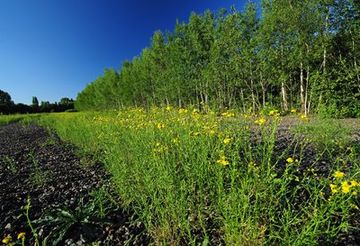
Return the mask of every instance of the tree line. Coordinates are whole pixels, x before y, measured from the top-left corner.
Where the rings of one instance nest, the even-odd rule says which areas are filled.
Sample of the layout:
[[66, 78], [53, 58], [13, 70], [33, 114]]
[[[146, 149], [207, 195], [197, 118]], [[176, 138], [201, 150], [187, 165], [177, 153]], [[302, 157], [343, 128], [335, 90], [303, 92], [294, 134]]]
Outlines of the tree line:
[[33, 113], [56, 112], [61, 112], [74, 110], [74, 100], [67, 97], [61, 98], [59, 102], [51, 103], [47, 101], [41, 101], [40, 104], [36, 96], [32, 98], [32, 104], [28, 105], [20, 103], [15, 104], [11, 98], [10, 94], [0, 89], [0, 114], [13, 114], [17, 113], [22, 114], [29, 113]]
[[324, 113], [336, 116], [360, 116], [360, 71], [359, 67], [360, 47], [360, 1], [354, 0], [263, 0], [260, 6], [250, 2], [242, 13], [233, 7], [229, 10], [222, 9], [216, 13], [208, 10], [202, 14], [192, 13], [186, 23], [177, 21], [173, 31], [164, 33], [156, 31], [152, 37], [150, 45], [131, 61], [125, 61], [120, 70], [106, 69], [104, 74], [89, 84], [78, 95], [75, 105], [78, 110], [103, 110], [131, 106], [172, 105], [181, 107], [189, 105], [206, 106], [220, 110], [234, 107], [253, 112], [269, 107], [274, 107], [287, 111], [294, 107], [305, 113]]

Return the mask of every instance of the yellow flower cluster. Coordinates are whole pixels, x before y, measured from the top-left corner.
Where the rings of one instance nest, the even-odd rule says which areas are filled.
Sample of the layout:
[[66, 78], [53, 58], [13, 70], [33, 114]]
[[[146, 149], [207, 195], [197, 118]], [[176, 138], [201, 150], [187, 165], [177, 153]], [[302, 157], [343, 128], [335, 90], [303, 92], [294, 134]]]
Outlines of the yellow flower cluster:
[[188, 110], [183, 108], [181, 108], [178, 110], [179, 114], [184, 114], [188, 112]]
[[305, 122], [308, 122], [309, 120], [308, 116], [304, 114], [301, 114], [300, 117], [301, 120]]
[[[13, 241], [13, 239], [11, 235], [6, 235], [2, 240], [1, 242], [5, 245], [10, 246], [15, 245]], [[24, 246], [25, 238], [26, 233], [25, 232], [21, 232], [17, 235], [17, 239], [22, 241], [22, 246], [23, 244]]]
[[231, 142], [232, 139], [228, 137], [226, 137], [223, 141], [224, 144], [227, 145]]
[[338, 193], [340, 191], [345, 194], [350, 193], [354, 195], [358, 195], [357, 194], [358, 187], [360, 187], [360, 183], [355, 180], [346, 180], [340, 181], [345, 177], [345, 173], [340, 171], [335, 171], [333, 175], [334, 179], [335, 177], [336, 183], [334, 184], [330, 184], [330, 187], [332, 194]]
[[277, 117], [280, 116], [279, 110], [274, 109], [276, 110], [272, 110], [269, 112], [269, 116], [273, 116]]
[[235, 113], [227, 111], [228, 112], [224, 112], [220, 115], [227, 118], [228, 118], [236, 116], [235, 115]]
[[260, 119], [255, 120], [255, 122], [254, 123], [261, 126], [265, 124], [266, 123], [266, 119], [263, 117], [258, 118]]
[[11, 245], [12, 241], [12, 239], [11, 235], [7, 235], [2, 239], [2, 243], [6, 245]]
[[159, 142], [158, 141], [155, 145], [154, 149], [153, 147], [153, 152], [156, 153], [163, 153], [167, 152], [168, 148], [168, 147], [164, 145]]
[[223, 153], [221, 155], [220, 153], [220, 158], [216, 161], [217, 163], [222, 165], [225, 166], [229, 165], [229, 161], [228, 161]]
[[158, 129], [162, 129], [165, 128], [165, 124], [161, 123], [157, 123], [157, 125], [156, 125]]
[[345, 175], [343, 172], [339, 171], [335, 171], [333, 175], [335, 178], [343, 178]]

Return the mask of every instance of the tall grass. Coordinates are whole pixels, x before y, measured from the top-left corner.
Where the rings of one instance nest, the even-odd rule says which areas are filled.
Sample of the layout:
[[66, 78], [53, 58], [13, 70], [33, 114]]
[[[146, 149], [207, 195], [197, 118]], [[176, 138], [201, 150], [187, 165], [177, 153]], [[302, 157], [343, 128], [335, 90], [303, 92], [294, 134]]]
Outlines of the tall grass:
[[[312, 133], [315, 141], [300, 136], [280, 152], [275, 148], [277, 143], [276, 133], [280, 118], [273, 116], [259, 119], [229, 112], [218, 115], [213, 112], [201, 113], [193, 109], [175, 109], [168, 107], [145, 110], [138, 108], [124, 110], [117, 112], [95, 113], [94, 112], [49, 114], [32, 120], [55, 129], [62, 139], [73, 142], [85, 151], [98, 155], [112, 175], [114, 184], [123, 201], [123, 205], [134, 210], [152, 235], [156, 244], [174, 245], [183, 243], [190, 245], [206, 245], [210, 242], [229, 245], [305, 245], [315, 245], [321, 237], [331, 242], [339, 233], [352, 229], [349, 219], [357, 205], [356, 194], [358, 190], [359, 160], [355, 155], [343, 155], [352, 165], [346, 167], [332, 163], [326, 163], [329, 172], [317, 174], [320, 170], [314, 169], [320, 159], [314, 159], [307, 170], [299, 171], [307, 161], [305, 145], [316, 143], [316, 132], [309, 128], [302, 131]], [[345, 182], [353, 180], [348, 192], [343, 189]], [[333, 177], [334, 171], [344, 171], [344, 177]]]

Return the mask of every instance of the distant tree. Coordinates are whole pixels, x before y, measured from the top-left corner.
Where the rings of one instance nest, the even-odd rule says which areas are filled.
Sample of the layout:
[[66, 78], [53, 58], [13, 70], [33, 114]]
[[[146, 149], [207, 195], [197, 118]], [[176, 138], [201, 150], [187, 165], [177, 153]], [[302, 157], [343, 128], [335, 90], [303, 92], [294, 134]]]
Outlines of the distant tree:
[[60, 99], [59, 103], [55, 103], [55, 111], [60, 112], [66, 111], [67, 110], [74, 109], [74, 100], [66, 97]]
[[39, 102], [37, 98], [38, 97], [33, 97], [32, 100], [32, 106], [34, 107], [38, 107], [39, 106]]
[[4, 91], [0, 90], [0, 113], [2, 113], [6, 114], [11, 113], [12, 105], [13, 107], [13, 102], [12, 102], [10, 94]]
[[19, 103], [17, 104], [15, 104], [13, 108], [12, 113], [17, 113], [22, 114], [31, 113], [33, 112], [33, 108], [30, 106], [25, 104]]
[[8, 105], [12, 104], [11, 96], [7, 92], [0, 90], [0, 105], [6, 105], [4, 104]]
[[40, 112], [50, 112], [52, 107], [51, 106], [50, 102], [48, 101], [41, 101], [40, 106]]
[[31, 107], [33, 108], [33, 112], [36, 112], [34, 113], [38, 112], [39, 108], [39, 102], [36, 96], [33, 96], [32, 100], [32, 104]]

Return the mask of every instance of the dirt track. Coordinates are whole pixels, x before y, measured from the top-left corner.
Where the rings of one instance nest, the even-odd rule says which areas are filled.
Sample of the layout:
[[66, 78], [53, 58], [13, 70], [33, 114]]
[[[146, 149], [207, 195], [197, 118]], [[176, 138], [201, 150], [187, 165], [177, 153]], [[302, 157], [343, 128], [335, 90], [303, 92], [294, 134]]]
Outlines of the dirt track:
[[[80, 158], [75, 154], [73, 146], [62, 143], [55, 134], [51, 134], [43, 128], [34, 125], [24, 126], [17, 124], [12, 124], [0, 127], [0, 235], [1, 239], [6, 235], [11, 235], [14, 240], [18, 233], [25, 231], [27, 236], [26, 245], [33, 245], [34, 239], [30, 237], [31, 233], [29, 227], [26, 223], [23, 206], [27, 205], [27, 198], [31, 198], [30, 219], [35, 220], [41, 218], [46, 214], [57, 209], [62, 209], [76, 215], [76, 207], [83, 206], [79, 216], [79, 222], [73, 224], [64, 237], [60, 245], [82, 245], [95, 241], [99, 241], [113, 245], [121, 245], [128, 241], [133, 245], [146, 245], [148, 241], [146, 235], [142, 233], [143, 225], [139, 223], [131, 223], [129, 215], [114, 205], [108, 206], [108, 215], [99, 222], [97, 218], [91, 218], [92, 214], [90, 212], [90, 223], [80, 223], [80, 217], [86, 216], [84, 209], [89, 208], [90, 192], [98, 190], [102, 187], [109, 187], [109, 176], [105, 172], [101, 165], [97, 164], [87, 167], [80, 164]], [[41, 240], [57, 227], [53, 223], [47, 226], [41, 226], [38, 231]]]

